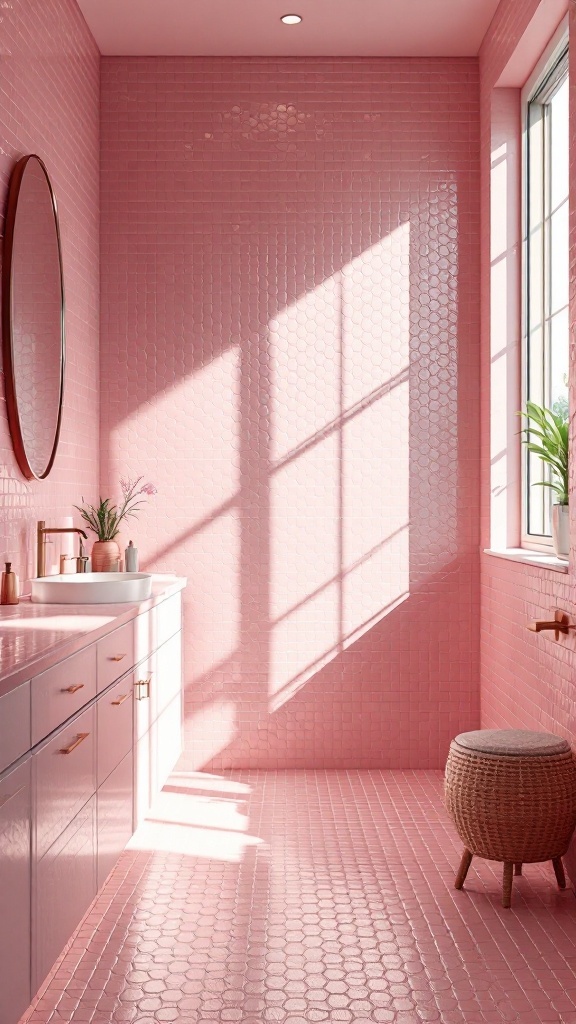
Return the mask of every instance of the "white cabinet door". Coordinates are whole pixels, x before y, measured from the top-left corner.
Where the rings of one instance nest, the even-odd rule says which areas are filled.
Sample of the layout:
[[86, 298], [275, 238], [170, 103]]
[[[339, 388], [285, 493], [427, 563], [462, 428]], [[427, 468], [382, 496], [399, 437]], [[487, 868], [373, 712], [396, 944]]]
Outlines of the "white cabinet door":
[[30, 683], [26, 682], [0, 697], [0, 772], [2, 772], [29, 750], [31, 745], [31, 724]]
[[133, 730], [134, 682], [133, 674], [129, 673], [121, 681], [101, 695], [97, 703], [97, 765], [98, 785], [100, 786], [132, 748]]
[[178, 632], [135, 670], [134, 745], [135, 825], [139, 824], [147, 813], [155, 796], [162, 788], [180, 756], [182, 748], [182, 673], [181, 632]]
[[96, 893], [96, 795], [83, 808], [40, 860], [35, 863], [33, 876], [33, 991], [36, 992], [87, 910]]
[[181, 633], [177, 633], [156, 652], [156, 673], [153, 694], [153, 709], [154, 715], [152, 744], [154, 754], [153, 795], [161, 790], [179, 759], [182, 749], [182, 666]]
[[152, 711], [152, 694], [155, 683], [155, 658], [153, 654], [134, 670], [134, 741], [133, 745], [134, 759], [134, 823], [136, 827], [143, 819], [150, 807], [153, 789]]
[[30, 868], [31, 760], [29, 759], [0, 780], [0, 1024], [15, 1024], [31, 1001], [30, 952]]
[[96, 712], [93, 705], [53, 736], [49, 741], [34, 754], [35, 786], [35, 819], [36, 857], [41, 858], [96, 790]]
[[133, 775], [132, 754], [131, 750], [112, 772], [98, 790], [97, 800], [98, 818], [98, 861], [97, 884], [100, 889], [132, 835], [133, 827]]

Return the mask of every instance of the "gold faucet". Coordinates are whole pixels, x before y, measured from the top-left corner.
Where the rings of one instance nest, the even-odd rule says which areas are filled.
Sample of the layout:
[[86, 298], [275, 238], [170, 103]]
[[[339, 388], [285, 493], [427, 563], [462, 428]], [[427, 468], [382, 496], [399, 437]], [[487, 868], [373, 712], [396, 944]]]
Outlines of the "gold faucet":
[[45, 521], [38, 521], [37, 526], [37, 577], [42, 577], [46, 576], [46, 541], [45, 539], [48, 534], [78, 534], [80, 539], [79, 542], [79, 555], [77, 559], [77, 572], [86, 572], [87, 556], [84, 555], [82, 539], [87, 540], [87, 535], [81, 528], [47, 528]]

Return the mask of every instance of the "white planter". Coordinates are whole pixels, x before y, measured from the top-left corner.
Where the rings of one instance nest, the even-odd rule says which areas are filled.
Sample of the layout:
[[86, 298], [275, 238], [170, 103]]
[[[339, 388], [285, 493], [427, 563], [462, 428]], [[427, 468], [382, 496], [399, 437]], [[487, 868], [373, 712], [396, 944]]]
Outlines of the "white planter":
[[552, 536], [554, 551], [559, 559], [568, 560], [570, 551], [570, 539], [569, 508], [569, 504], [553, 504], [552, 509]]

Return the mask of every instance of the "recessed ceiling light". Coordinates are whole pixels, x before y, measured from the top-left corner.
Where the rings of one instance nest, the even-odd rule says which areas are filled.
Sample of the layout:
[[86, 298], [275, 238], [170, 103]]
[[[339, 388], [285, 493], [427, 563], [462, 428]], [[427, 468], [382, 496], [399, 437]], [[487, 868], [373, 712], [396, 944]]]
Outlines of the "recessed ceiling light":
[[302, 16], [295, 14], [287, 14], [282, 16], [280, 20], [285, 24], [290, 25], [294, 25], [299, 24], [302, 20]]

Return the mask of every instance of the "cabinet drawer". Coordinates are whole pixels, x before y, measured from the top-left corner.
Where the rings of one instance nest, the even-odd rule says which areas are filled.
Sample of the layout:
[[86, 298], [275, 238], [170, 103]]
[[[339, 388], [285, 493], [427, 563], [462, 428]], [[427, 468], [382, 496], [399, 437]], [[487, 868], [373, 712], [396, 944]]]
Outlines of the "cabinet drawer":
[[35, 825], [37, 858], [41, 858], [56, 839], [95, 791], [96, 787], [95, 757], [96, 747], [95, 727], [96, 723], [96, 711], [93, 705], [48, 741], [34, 756], [36, 808]]
[[0, 773], [29, 750], [31, 745], [31, 718], [30, 695], [30, 682], [22, 684], [0, 698]]
[[0, 902], [2, 926], [0, 930], [0, 1021], [7, 1024], [17, 1021], [29, 1005], [31, 997], [30, 958], [30, 871], [31, 757], [5, 777], [0, 783]]
[[97, 644], [97, 658], [98, 668], [97, 672], [98, 686], [98, 692], [100, 692], [125, 673], [134, 665], [134, 632], [133, 623], [129, 622], [101, 639]]
[[94, 795], [73, 820], [40, 862], [35, 865], [33, 890], [36, 895], [33, 916], [33, 990], [37, 991], [85, 913], [96, 893], [96, 798]]
[[132, 835], [133, 827], [133, 775], [132, 754], [131, 750], [118, 765], [98, 790], [97, 799], [98, 824], [97, 829], [98, 838], [97, 855], [97, 884], [100, 889]]
[[101, 785], [132, 747], [134, 688], [133, 674], [130, 673], [99, 698], [96, 705], [98, 728], [97, 738], [98, 756], [97, 763], [98, 785]]
[[32, 732], [32, 745], [35, 745], [57, 728], [96, 695], [96, 646], [92, 645], [47, 671], [35, 677], [31, 684]]

